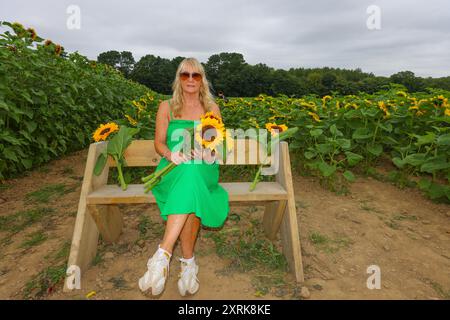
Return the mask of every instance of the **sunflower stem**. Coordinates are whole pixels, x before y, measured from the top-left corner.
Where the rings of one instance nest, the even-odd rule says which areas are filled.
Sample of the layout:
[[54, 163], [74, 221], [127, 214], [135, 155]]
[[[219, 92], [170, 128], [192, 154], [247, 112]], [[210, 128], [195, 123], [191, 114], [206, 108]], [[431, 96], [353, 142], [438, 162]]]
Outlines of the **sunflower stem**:
[[124, 192], [127, 189], [127, 185], [124, 180], [122, 170], [121, 165], [119, 161], [117, 156], [113, 156], [113, 157], [116, 162], [118, 172], [118, 176], [121, 187]]
[[251, 185], [250, 186], [249, 191], [253, 191], [255, 188], [257, 183], [258, 183], [260, 175], [262, 169], [262, 165], [260, 165], [253, 181]]

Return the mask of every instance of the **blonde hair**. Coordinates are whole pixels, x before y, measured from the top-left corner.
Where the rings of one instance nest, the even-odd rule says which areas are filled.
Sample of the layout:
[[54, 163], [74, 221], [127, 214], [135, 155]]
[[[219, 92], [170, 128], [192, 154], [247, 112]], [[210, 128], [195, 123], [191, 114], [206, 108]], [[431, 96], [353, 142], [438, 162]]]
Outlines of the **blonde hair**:
[[205, 71], [201, 63], [195, 58], [189, 57], [181, 61], [177, 69], [175, 78], [172, 84], [173, 96], [170, 105], [172, 109], [174, 117], [180, 116], [182, 108], [184, 104], [184, 100], [180, 77], [180, 73], [184, 71], [186, 66], [191, 66], [194, 71], [200, 73], [202, 76], [201, 84], [199, 92], [199, 99], [205, 113], [211, 110], [211, 106], [215, 104], [215, 100], [210, 90], [210, 84], [206, 77]]

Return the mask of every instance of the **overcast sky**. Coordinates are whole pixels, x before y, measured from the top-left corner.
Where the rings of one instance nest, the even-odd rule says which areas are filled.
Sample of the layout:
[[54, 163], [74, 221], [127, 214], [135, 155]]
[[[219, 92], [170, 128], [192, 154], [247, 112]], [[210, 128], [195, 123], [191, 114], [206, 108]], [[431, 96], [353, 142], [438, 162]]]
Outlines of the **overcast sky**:
[[[70, 52], [77, 51], [95, 60], [99, 53], [110, 50], [131, 51], [136, 61], [144, 55], [151, 54], [170, 59], [177, 56], [193, 56], [205, 63], [210, 55], [222, 52], [240, 52], [248, 64], [264, 63], [271, 67], [286, 69], [293, 67], [334, 67], [354, 69], [360, 67], [363, 71], [388, 76], [401, 70], [412, 70], [417, 76], [437, 77], [450, 75], [450, 0], [288, 0], [269, 1], [265, 0], [207, 0], [170, 1], [140, 0], [117, 1], [95, 0], [35, 0], [1, 0], [0, 5], [0, 20], [22, 23], [26, 27], [34, 27], [40, 36], [61, 44]], [[78, 5], [81, 13], [81, 28], [69, 30], [66, 23], [70, 15], [66, 12], [69, 5]], [[381, 29], [370, 30], [366, 23], [370, 16], [366, 11], [371, 4], [380, 7]]]

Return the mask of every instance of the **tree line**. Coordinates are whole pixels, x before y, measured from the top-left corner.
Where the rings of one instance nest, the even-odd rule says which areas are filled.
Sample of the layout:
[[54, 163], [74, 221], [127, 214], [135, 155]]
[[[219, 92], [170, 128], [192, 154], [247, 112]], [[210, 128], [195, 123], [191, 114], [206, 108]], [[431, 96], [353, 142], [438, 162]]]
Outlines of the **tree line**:
[[[427, 88], [437, 88], [450, 90], [450, 76], [438, 78], [429, 77], [425, 78], [416, 76], [412, 71], [401, 71], [388, 77], [376, 75], [364, 72], [359, 68], [353, 70], [327, 67], [319, 68], [292, 68], [288, 70], [272, 68], [262, 63], [251, 65], [246, 62], [242, 54], [222, 52], [209, 57], [206, 63], [202, 63], [212, 86], [214, 95], [221, 91], [230, 97], [253, 97], [262, 93], [273, 96], [283, 94], [293, 97], [298, 97], [308, 94], [316, 94], [320, 96], [338, 94], [357, 94], [361, 92], [373, 93], [382, 89], [391, 82], [403, 85], [411, 92], [423, 91]], [[98, 55], [97, 61], [114, 67], [121, 71], [126, 78], [133, 80], [163, 94], [170, 94], [172, 81], [178, 65], [185, 58], [180, 56], [170, 59], [152, 55], [145, 55], [137, 63], [130, 51], [107, 51]]]

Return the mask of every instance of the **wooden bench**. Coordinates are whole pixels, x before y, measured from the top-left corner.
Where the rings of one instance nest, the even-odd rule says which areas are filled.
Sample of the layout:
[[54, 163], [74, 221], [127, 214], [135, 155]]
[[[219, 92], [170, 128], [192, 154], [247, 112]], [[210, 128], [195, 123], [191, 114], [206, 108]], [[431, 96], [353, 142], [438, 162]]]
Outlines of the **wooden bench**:
[[[99, 233], [103, 240], [110, 243], [118, 240], [123, 227], [123, 215], [116, 204], [129, 204], [156, 203], [155, 197], [150, 193], [144, 193], [143, 184], [131, 184], [125, 192], [117, 185], [107, 185], [109, 168], [115, 167], [115, 162], [109, 157], [104, 169], [98, 177], [92, 173], [98, 156], [107, 147], [107, 142], [99, 142], [90, 144], [84, 175], [68, 263], [68, 270], [73, 269], [74, 265], [78, 269], [80, 282], [82, 273], [87, 269], [96, 255]], [[288, 142], [282, 141], [279, 145], [279, 165], [274, 182], [259, 182], [253, 191], [249, 191], [250, 182], [242, 182], [220, 183], [228, 193], [230, 202], [263, 202], [265, 209], [263, 223], [265, 234], [269, 239], [274, 240], [279, 229], [282, 242], [282, 250], [288, 262], [289, 269], [294, 275], [297, 282], [304, 282], [300, 244], [288, 146]], [[127, 149], [124, 156], [129, 167], [155, 166], [159, 163], [160, 157], [155, 150], [153, 140], [135, 140]], [[256, 164], [261, 164], [260, 144], [252, 139], [234, 139], [235, 150], [242, 150], [246, 152], [236, 152], [224, 162], [219, 161], [219, 165]], [[73, 285], [69, 286], [69, 271], [64, 286], [64, 291], [74, 290]], [[266, 164], [270, 163], [263, 155]], [[73, 284], [73, 275], [70, 280]]]

